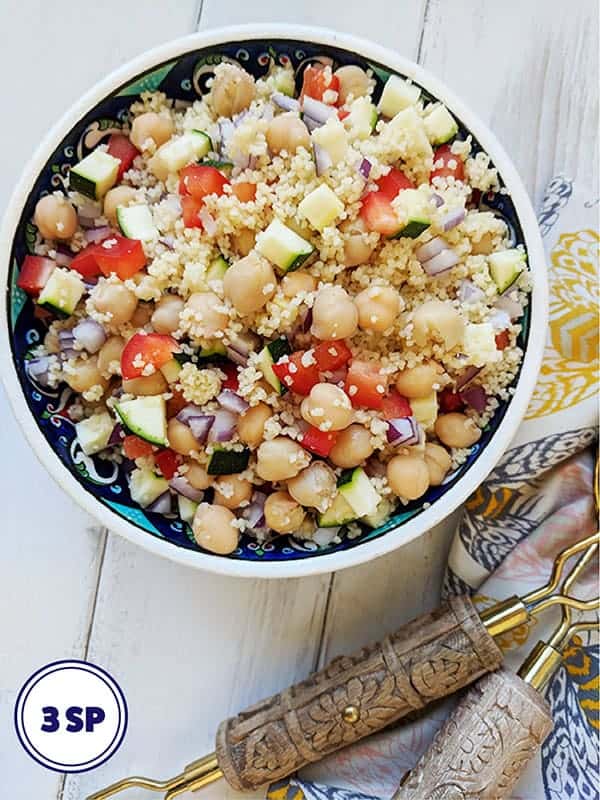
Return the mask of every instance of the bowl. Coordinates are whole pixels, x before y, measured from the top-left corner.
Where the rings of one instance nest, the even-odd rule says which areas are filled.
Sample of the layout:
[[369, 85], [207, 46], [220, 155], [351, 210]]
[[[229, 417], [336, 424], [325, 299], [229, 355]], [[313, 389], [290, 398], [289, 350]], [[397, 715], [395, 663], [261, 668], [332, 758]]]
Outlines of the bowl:
[[[361, 39], [318, 28], [282, 25], [252, 25], [219, 29], [189, 36], [158, 47], [126, 64], [98, 83], [49, 132], [30, 161], [10, 201], [1, 234], [0, 279], [6, 288], [6, 300], [0, 312], [0, 351], [2, 375], [14, 412], [38, 458], [68, 494], [106, 527], [153, 552], [174, 561], [213, 572], [238, 576], [273, 578], [306, 575], [342, 569], [378, 557], [423, 534], [455, 510], [486, 477], [512, 439], [523, 416], [534, 387], [543, 352], [546, 328], [547, 292], [543, 250], [534, 212], [519, 176], [496, 138], [469, 108], [428, 72], [393, 52]], [[112, 131], [123, 126], [128, 106], [141, 91], [161, 89], [173, 98], [192, 100], [202, 93], [215, 65], [224, 58], [234, 59], [256, 76], [266, 73], [272, 59], [281, 64], [290, 63], [297, 70], [322, 55], [334, 60], [335, 64], [354, 63], [372, 69], [380, 88], [391, 72], [408, 77], [421, 87], [426, 97], [444, 102], [458, 121], [463, 135], [470, 132], [476, 146], [488, 152], [508, 192], [485, 197], [486, 204], [507, 221], [517, 242], [526, 246], [534, 285], [519, 341], [525, 353], [511, 400], [501, 405], [465, 463], [439, 487], [432, 487], [424, 497], [403, 507], [382, 527], [324, 548], [282, 536], [264, 546], [244, 536], [234, 554], [224, 557], [200, 551], [186, 526], [180, 521], [145, 512], [131, 502], [125, 477], [112, 462], [85, 456], [76, 443], [73, 424], [68, 417], [69, 389], [45, 390], [30, 381], [23, 366], [25, 355], [43, 337], [43, 323], [33, 314], [33, 305], [16, 286], [17, 268], [36, 238], [31, 219], [38, 196], [62, 186], [70, 166]]]

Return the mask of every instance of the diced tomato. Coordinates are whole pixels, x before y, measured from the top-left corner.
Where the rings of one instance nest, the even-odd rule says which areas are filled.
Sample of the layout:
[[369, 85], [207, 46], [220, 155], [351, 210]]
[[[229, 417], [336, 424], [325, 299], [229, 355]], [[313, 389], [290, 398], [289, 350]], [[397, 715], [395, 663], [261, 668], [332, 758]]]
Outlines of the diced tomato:
[[318, 427], [310, 426], [301, 439], [301, 443], [303, 447], [313, 453], [323, 457], [327, 457], [335, 444], [338, 435], [338, 431], [321, 431]]
[[445, 388], [439, 393], [438, 398], [439, 405], [442, 412], [447, 413], [463, 410], [464, 406], [464, 403], [459, 393], [449, 388]]
[[204, 228], [198, 215], [203, 205], [203, 200], [198, 200], [188, 195], [186, 195], [181, 197], [182, 214], [185, 228]]
[[180, 196], [189, 195], [196, 200], [201, 200], [206, 196], [211, 194], [222, 195], [224, 186], [229, 183], [229, 179], [213, 166], [199, 165], [190, 165], [181, 170], [180, 175], [179, 190]]
[[[305, 396], [309, 394], [312, 387], [320, 382], [319, 368], [314, 357], [314, 351], [298, 351], [284, 358], [272, 366], [273, 371], [286, 388], [291, 389], [298, 394]], [[307, 353], [311, 353], [312, 357]]]
[[170, 419], [178, 414], [188, 403], [183, 394], [175, 388], [170, 388], [169, 390], [172, 396], [167, 402], [166, 414], [168, 419]]
[[338, 118], [342, 121], [347, 118], [350, 114], [350, 110], [342, 108], [338, 110]]
[[127, 435], [123, 441], [123, 449], [126, 457], [133, 460], [139, 458], [149, 456], [153, 454], [153, 448], [152, 444], [134, 435]]
[[121, 371], [123, 379], [127, 380], [143, 376], [143, 370], [149, 364], [157, 370], [173, 358], [173, 353], [179, 349], [178, 343], [169, 335], [153, 333], [136, 333], [129, 340], [124, 347], [121, 357]]
[[135, 158], [140, 153], [137, 149], [131, 142], [128, 136], [121, 134], [113, 134], [109, 137], [107, 152], [114, 157], [121, 161], [116, 181], [120, 181], [124, 173], [129, 170]]
[[382, 399], [382, 406], [383, 415], [385, 420], [404, 418], [412, 415], [412, 411], [409, 400], [394, 389], [392, 389], [390, 393]]
[[383, 402], [387, 389], [387, 376], [381, 374], [379, 364], [354, 360], [350, 366], [345, 385], [345, 390], [349, 397], [353, 406], [379, 410], [383, 408]]
[[222, 382], [222, 389], [229, 389], [236, 392], [239, 387], [239, 375], [237, 366], [234, 364], [229, 362], [225, 364], [219, 365], [219, 370], [227, 376], [225, 381]]
[[339, 92], [340, 85], [338, 77], [332, 74], [329, 80], [327, 80], [325, 66], [310, 65], [306, 67], [303, 76], [303, 83], [300, 98], [302, 100], [305, 94], [316, 100], [323, 101], [324, 93], [328, 90]]
[[340, 369], [351, 359], [352, 355], [351, 351], [343, 340], [337, 341], [324, 341], [316, 347], [314, 352], [318, 367], [321, 372], [328, 371], [334, 372]]
[[508, 330], [503, 330], [495, 336], [495, 343], [498, 350], [503, 350], [508, 346], [510, 342], [510, 338]]
[[181, 457], [171, 449], [167, 448], [158, 452], [155, 456], [155, 461], [165, 479], [170, 480], [173, 478], [182, 461]]
[[401, 226], [397, 216], [389, 200], [381, 192], [370, 192], [363, 198], [360, 215], [369, 231], [375, 231], [385, 236], [392, 236], [396, 234]]
[[433, 170], [430, 176], [430, 183], [436, 177], [452, 177], [457, 180], [464, 181], [464, 162], [459, 156], [452, 153], [450, 145], [443, 145], [435, 151], [433, 159]]
[[249, 182], [239, 182], [232, 185], [232, 193], [242, 202], [249, 202], [254, 200], [256, 196], [256, 184]]
[[54, 314], [50, 311], [42, 306], [35, 304], [33, 311], [34, 318], [41, 320], [45, 324], [50, 324], [50, 322], [54, 320]]
[[380, 194], [390, 201], [394, 199], [402, 190], [415, 188], [413, 182], [400, 170], [393, 167], [388, 174], [379, 179], [377, 182]]
[[146, 265], [146, 257], [140, 240], [127, 238], [118, 234], [114, 234], [97, 247], [97, 249], [93, 252], [101, 272], [106, 276], [115, 273], [123, 281], [129, 279]]
[[17, 282], [17, 286], [26, 292], [31, 295], [39, 295], [57, 264], [51, 259], [41, 256], [27, 255], [22, 263]]
[[99, 244], [90, 244], [77, 254], [70, 263], [69, 268], [76, 271], [85, 278], [92, 278], [102, 274], [96, 256]]

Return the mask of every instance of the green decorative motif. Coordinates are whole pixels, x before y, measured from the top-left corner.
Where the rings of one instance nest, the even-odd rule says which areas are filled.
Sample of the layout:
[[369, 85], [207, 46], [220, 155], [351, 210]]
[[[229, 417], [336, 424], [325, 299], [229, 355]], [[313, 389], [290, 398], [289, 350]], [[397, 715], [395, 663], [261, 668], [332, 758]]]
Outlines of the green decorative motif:
[[37, 228], [32, 222], [27, 222], [25, 230], [25, 241], [27, 249], [30, 254], [34, 254], [35, 250], [35, 245], [37, 237]]
[[145, 75], [122, 89], [117, 96], [132, 96], [141, 94], [143, 92], [157, 91], [163, 81], [177, 62], [174, 61], [160, 67], [154, 71]]
[[17, 262], [14, 260], [11, 278], [11, 329], [14, 330], [16, 325], [17, 320], [22, 309], [25, 304], [27, 297], [26, 293], [17, 286], [17, 281], [19, 272]]
[[385, 83], [388, 79], [392, 73], [385, 69], [381, 67], [371, 63], [369, 63], [368, 66], [372, 71], [381, 81]]
[[153, 525], [149, 521], [142, 509], [129, 507], [106, 499], [106, 504], [125, 518], [147, 531], [161, 538], [164, 538], [163, 534]]

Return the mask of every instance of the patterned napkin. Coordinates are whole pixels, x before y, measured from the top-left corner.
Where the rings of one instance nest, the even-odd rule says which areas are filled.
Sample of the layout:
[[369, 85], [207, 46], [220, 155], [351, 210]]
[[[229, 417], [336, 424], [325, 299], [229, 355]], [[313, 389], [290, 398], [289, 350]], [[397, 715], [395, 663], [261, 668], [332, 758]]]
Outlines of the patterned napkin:
[[[548, 254], [550, 289], [550, 323], [544, 361], [532, 401], [514, 442], [487, 480], [468, 500], [450, 552], [444, 594], [471, 592], [479, 608], [514, 594], [522, 594], [546, 581], [554, 555], [567, 544], [593, 532], [597, 524], [593, 498], [593, 443], [597, 436], [598, 368], [598, 258], [600, 239], [596, 225], [600, 199], [575, 188], [570, 180], [558, 175], [550, 183], [538, 218]], [[551, 683], [546, 695], [551, 705], [555, 727], [513, 791], [512, 800], [600, 800], [600, 661], [597, 632], [574, 637], [565, 653], [564, 664]], [[268, 800], [386, 800], [393, 795], [403, 774], [414, 766], [455, 703], [452, 698], [413, 721], [363, 741], [303, 771], [302, 776], [281, 782], [269, 789]], [[506, 666], [516, 669], [534, 643], [548, 634], [558, 619], [550, 614], [507, 635], [499, 642], [506, 655]], [[579, 583], [578, 597], [592, 597], [598, 588], [595, 568]]]

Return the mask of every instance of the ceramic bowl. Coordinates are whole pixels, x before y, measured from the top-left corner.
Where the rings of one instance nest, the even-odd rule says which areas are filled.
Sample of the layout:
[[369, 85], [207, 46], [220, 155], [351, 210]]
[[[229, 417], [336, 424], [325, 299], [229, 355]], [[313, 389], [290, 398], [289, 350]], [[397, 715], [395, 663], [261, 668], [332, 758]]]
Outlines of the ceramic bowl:
[[[214, 30], [184, 38], [152, 50], [122, 67], [97, 84], [51, 130], [30, 161], [8, 207], [2, 233], [0, 258], [1, 280], [6, 289], [6, 300], [0, 313], [2, 373], [14, 411], [34, 451], [63, 489], [105, 526], [161, 556], [202, 569], [239, 576], [286, 577], [336, 570], [375, 558], [424, 533], [458, 507], [489, 473], [511, 440], [525, 411], [537, 377], [544, 344], [547, 306], [543, 250], [533, 210], [518, 174], [497, 140], [475, 114], [429, 73], [393, 52], [363, 40], [316, 28], [259, 25]], [[409, 77], [421, 87], [427, 98], [443, 101], [460, 123], [460, 134], [471, 134], [476, 145], [489, 153], [508, 192], [484, 197], [484, 203], [507, 221], [517, 242], [526, 246], [535, 285], [519, 342], [526, 353], [510, 401], [500, 406], [465, 463], [439, 487], [432, 487], [423, 498], [404, 507], [379, 530], [365, 529], [360, 536], [324, 548], [283, 536], [263, 546], [245, 536], [232, 556], [222, 557], [198, 550], [188, 527], [179, 520], [145, 512], [131, 502], [125, 476], [110, 462], [85, 456], [78, 445], [66, 410], [73, 398], [68, 389], [44, 390], [30, 381], [23, 366], [28, 353], [44, 336], [44, 323], [34, 315], [34, 306], [16, 286], [17, 268], [34, 243], [37, 232], [31, 221], [35, 205], [40, 195], [63, 187], [70, 166], [113, 131], [120, 129], [126, 120], [128, 105], [144, 90], [161, 90], [173, 98], [190, 101], [202, 94], [215, 65], [225, 58], [235, 60], [257, 77], [264, 74], [273, 60], [301, 72], [306, 63], [325, 55], [337, 65], [355, 63], [374, 72], [379, 90], [391, 72]]]

